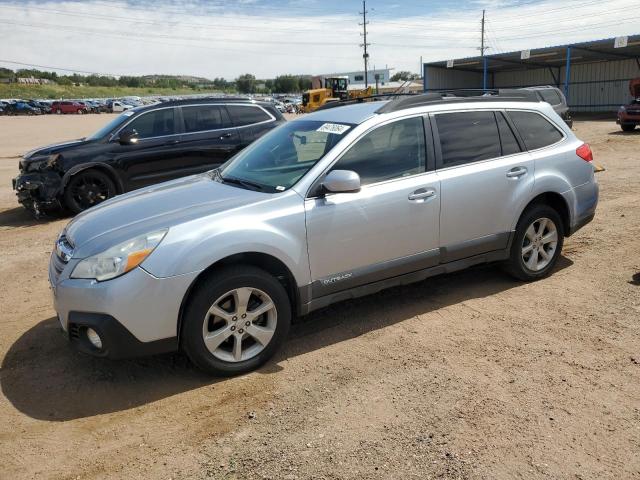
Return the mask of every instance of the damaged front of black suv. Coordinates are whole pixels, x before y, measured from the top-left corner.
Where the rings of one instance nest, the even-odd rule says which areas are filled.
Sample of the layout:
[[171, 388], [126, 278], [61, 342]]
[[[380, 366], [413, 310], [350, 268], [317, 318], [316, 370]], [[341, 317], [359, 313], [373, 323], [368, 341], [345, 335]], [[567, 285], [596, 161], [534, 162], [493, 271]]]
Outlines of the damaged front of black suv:
[[64, 174], [61, 154], [57, 153], [44, 154], [30, 153], [20, 160], [19, 166], [20, 174], [13, 181], [13, 188], [16, 192], [20, 204], [38, 216], [49, 210], [60, 208], [60, 196]]

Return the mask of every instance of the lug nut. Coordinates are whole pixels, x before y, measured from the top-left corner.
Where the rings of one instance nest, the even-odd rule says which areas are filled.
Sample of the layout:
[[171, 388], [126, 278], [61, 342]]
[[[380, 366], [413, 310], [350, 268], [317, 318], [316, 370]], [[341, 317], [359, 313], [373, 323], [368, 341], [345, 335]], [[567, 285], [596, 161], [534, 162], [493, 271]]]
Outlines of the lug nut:
[[246, 326], [250, 326], [250, 322], [248, 320], [245, 324]]
[[237, 328], [235, 326], [231, 326], [230, 330], [233, 331]]
[[243, 319], [246, 318], [247, 315], [246, 314], [242, 314], [242, 317]]
[[239, 329], [238, 332], [239, 333], [241, 334], [245, 331], [243, 329]]
[[232, 319], [234, 321], [238, 320], [237, 319], [237, 316], [233, 316]]

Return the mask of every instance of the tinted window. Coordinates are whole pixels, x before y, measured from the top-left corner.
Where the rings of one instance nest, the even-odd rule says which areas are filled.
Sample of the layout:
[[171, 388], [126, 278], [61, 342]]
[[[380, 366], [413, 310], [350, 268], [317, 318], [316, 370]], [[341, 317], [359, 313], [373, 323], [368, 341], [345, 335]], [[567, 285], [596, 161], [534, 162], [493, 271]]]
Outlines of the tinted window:
[[335, 170], [353, 170], [360, 175], [362, 185], [417, 174], [425, 171], [425, 143], [423, 125], [421, 116], [391, 123], [378, 128], [364, 136], [346, 152], [333, 168]]
[[502, 155], [504, 156], [522, 152], [513, 132], [501, 112], [496, 112], [496, 119], [497, 119], [502, 149]]
[[149, 138], [175, 134], [174, 108], [165, 108], [145, 113], [133, 120], [125, 129], [134, 129], [138, 134], [139, 138]]
[[240, 126], [253, 124], [271, 120], [271, 118], [265, 111], [258, 107], [254, 106], [229, 105], [227, 108], [235, 125], [236, 126]]
[[563, 137], [559, 130], [543, 117], [535, 112], [509, 111], [509, 115], [513, 121], [522, 138], [527, 149], [532, 150], [544, 147], [560, 141]]
[[557, 105], [562, 103], [559, 95], [557, 91], [552, 89], [548, 89], [546, 90], [541, 90], [540, 93], [543, 100], [544, 101], [552, 105]]
[[500, 139], [496, 122], [493, 112], [455, 112], [435, 115], [442, 154], [442, 159], [444, 166], [448, 166], [469, 163], [499, 157], [501, 153]]
[[185, 127], [185, 132], [189, 133], [194, 132], [222, 129], [230, 126], [230, 121], [226, 110], [221, 106], [199, 106], [183, 107], [182, 111]]

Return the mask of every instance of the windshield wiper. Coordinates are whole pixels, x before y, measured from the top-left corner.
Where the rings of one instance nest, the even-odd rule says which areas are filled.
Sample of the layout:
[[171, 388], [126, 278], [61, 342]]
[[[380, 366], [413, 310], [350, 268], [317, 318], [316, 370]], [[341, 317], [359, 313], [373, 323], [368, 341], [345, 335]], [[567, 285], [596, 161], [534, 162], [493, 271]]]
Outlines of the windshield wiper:
[[263, 191], [264, 187], [257, 183], [246, 180], [235, 178], [236, 177], [223, 176], [219, 173], [218, 173], [220, 180], [224, 183], [228, 183], [242, 186], [246, 188], [259, 191]]

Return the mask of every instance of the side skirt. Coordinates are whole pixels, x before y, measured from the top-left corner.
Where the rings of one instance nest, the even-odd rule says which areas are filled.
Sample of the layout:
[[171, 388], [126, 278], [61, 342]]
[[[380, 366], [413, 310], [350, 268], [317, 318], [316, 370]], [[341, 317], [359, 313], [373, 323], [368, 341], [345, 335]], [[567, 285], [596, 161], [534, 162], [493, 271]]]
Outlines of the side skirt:
[[[391, 287], [415, 283], [437, 275], [459, 271], [475, 265], [505, 260], [509, 258], [514, 231], [505, 234], [506, 247], [502, 244], [500, 249], [474, 255], [402, 274], [394, 274], [392, 269], [387, 270], [387, 275], [393, 275], [386, 278], [321, 296], [316, 296], [322, 289], [318, 282], [298, 288], [300, 301], [298, 311], [298, 315], [305, 315], [315, 310], [326, 307], [334, 303], [369, 295], [373, 294]], [[430, 252], [419, 260], [431, 262], [439, 257]], [[447, 252], [445, 248], [439, 255], [441, 259], [447, 258]], [[478, 248], [474, 243], [472, 249]]]

